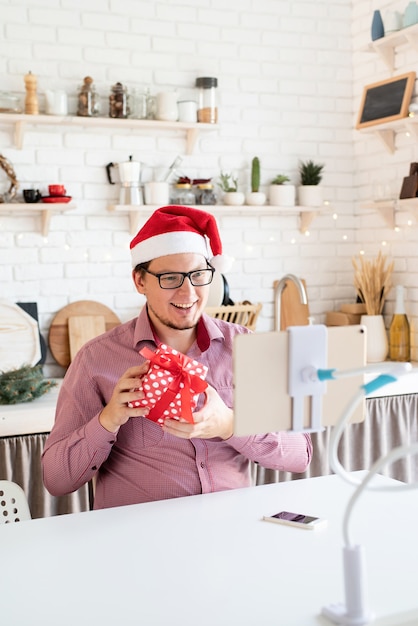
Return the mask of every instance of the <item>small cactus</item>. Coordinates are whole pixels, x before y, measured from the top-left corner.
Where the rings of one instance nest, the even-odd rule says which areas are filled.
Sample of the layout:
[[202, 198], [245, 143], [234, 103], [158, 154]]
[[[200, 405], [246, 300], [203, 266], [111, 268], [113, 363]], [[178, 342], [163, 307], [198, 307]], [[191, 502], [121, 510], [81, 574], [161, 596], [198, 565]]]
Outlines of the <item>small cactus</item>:
[[260, 187], [260, 161], [258, 157], [254, 157], [252, 161], [251, 178], [251, 188], [252, 192], [258, 192]]

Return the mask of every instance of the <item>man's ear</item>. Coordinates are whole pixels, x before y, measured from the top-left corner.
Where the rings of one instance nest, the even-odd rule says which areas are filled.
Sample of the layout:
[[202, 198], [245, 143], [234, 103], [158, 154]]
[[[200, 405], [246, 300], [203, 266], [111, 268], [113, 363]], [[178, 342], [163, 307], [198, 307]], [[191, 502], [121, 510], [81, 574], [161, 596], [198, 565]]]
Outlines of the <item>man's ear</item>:
[[133, 270], [132, 272], [132, 276], [136, 289], [140, 294], [144, 294], [145, 290], [145, 286], [144, 285], [142, 272]]

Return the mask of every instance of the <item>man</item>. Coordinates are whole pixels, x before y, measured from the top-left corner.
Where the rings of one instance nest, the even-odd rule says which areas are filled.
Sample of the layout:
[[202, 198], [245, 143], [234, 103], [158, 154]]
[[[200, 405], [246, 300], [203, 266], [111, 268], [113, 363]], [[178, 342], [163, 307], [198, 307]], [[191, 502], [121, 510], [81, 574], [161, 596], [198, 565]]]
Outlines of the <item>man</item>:
[[[310, 463], [312, 448], [309, 434], [277, 433], [237, 438], [233, 433], [233, 383], [232, 360], [233, 339], [236, 334], [249, 332], [246, 328], [211, 318], [204, 313], [215, 266], [221, 268], [225, 259], [215, 219], [212, 215], [191, 207], [169, 206], [156, 210], [131, 242], [132, 274], [136, 290], [145, 296], [146, 302], [138, 317], [111, 330], [87, 343], [78, 353], [67, 371], [58, 399], [55, 424], [47, 441], [42, 459], [45, 485], [54, 496], [72, 492], [96, 476], [95, 509], [250, 486], [250, 460], [269, 468], [302, 473]], [[193, 415], [195, 423], [167, 418], [162, 425], [147, 419], [148, 407], [129, 408], [144, 398], [140, 382], [149, 369], [149, 362], [138, 353], [144, 346], [156, 351], [160, 344], [165, 344], [208, 367], [206, 379], [208, 384]]]

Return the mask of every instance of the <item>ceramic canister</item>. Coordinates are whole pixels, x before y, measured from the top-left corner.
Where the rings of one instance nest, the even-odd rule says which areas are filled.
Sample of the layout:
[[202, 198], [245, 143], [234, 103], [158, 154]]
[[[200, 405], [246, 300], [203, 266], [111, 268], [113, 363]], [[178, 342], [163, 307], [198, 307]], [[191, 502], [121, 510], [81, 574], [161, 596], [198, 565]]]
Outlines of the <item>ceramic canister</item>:
[[184, 100], [178, 102], [178, 106], [179, 122], [185, 122], [192, 123], [197, 122], [197, 103], [192, 100]]
[[173, 91], [174, 92], [161, 92], [157, 94], [156, 99], [156, 119], [163, 121], [178, 121], [178, 114], [177, 93]]

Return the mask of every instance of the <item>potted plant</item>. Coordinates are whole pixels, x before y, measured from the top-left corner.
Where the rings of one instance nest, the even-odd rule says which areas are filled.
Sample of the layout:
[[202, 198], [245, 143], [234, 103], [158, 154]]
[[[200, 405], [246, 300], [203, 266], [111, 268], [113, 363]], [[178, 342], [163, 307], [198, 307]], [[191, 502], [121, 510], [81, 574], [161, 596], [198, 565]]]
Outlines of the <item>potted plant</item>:
[[269, 204], [273, 206], [280, 206], [284, 207], [289, 206], [294, 206], [296, 197], [296, 189], [294, 185], [289, 183], [290, 179], [287, 175], [279, 174], [271, 181], [269, 188]]
[[299, 170], [301, 183], [298, 189], [298, 197], [299, 205], [303, 206], [318, 207], [323, 204], [322, 188], [319, 185], [322, 179], [322, 172], [325, 164], [316, 163], [312, 160], [308, 160], [300, 162]]
[[231, 173], [227, 173], [221, 172], [220, 177], [220, 181], [219, 186], [225, 195], [223, 197], [225, 205], [240, 205], [244, 204], [245, 198], [244, 193], [238, 191], [238, 180]]
[[266, 200], [266, 196], [264, 192], [260, 192], [260, 161], [258, 157], [254, 157], [252, 160], [251, 171], [251, 192], [248, 193], [246, 199], [248, 205], [263, 205]]

